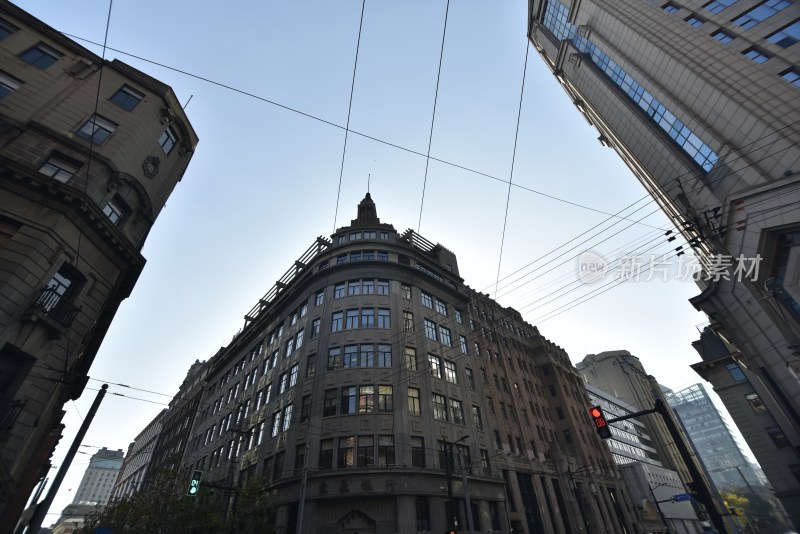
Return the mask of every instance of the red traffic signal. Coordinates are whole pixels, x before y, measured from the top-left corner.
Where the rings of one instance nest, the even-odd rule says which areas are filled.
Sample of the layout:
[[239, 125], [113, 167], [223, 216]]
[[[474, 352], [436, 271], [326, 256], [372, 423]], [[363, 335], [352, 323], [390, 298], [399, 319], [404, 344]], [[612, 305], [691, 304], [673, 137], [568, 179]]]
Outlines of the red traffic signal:
[[611, 432], [602, 409], [598, 406], [594, 406], [588, 410], [591, 417], [592, 417], [598, 434], [601, 439], [607, 439], [611, 437]]

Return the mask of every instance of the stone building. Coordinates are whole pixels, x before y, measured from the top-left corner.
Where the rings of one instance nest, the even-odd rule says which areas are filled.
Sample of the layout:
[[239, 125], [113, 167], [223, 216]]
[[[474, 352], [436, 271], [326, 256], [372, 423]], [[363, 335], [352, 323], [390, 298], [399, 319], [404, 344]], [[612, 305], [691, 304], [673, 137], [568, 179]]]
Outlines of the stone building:
[[565, 352], [524, 321], [514, 309], [506, 309], [463, 284], [455, 254], [409, 230], [401, 233], [380, 220], [369, 193], [359, 205], [357, 218], [327, 239], [320, 237], [245, 317], [245, 325], [230, 344], [210, 359], [202, 399], [183, 458], [187, 472], [203, 471], [200, 494], [231, 491], [248, 477], [260, 477], [275, 508], [274, 521], [280, 532], [443, 532], [457, 523], [464, 532], [471, 521], [475, 530], [564, 533], [604, 528], [607, 532], [634, 532], [629, 502], [614, 462], [593, 431], [586, 412], [588, 401], [581, 381]]
[[121, 448], [115, 451], [103, 447], [92, 456], [78, 488], [75, 493], [72, 504], [81, 505], [105, 505], [109, 500], [123, 462], [124, 453]]
[[[728, 341], [734, 363], [751, 371], [751, 380], [761, 396], [768, 396], [775, 410], [776, 425], [792, 449], [800, 447], [800, 245], [800, 63], [800, 3], [793, 0], [670, 0], [665, 2], [613, 0], [529, 0], [529, 38], [579, 112], [598, 130], [600, 142], [616, 151], [687, 241], [669, 259], [691, 265], [691, 258], [677, 255], [691, 247], [698, 261], [700, 294], [690, 302], [709, 316], [712, 330]], [[790, 473], [799, 462], [797, 456], [779, 455], [784, 464], [773, 473]], [[782, 493], [787, 509], [798, 509], [798, 492]], [[755, 454], [766, 440], [759, 439], [748, 443]], [[772, 486], [788, 488], [786, 480]], [[762, 455], [770, 456], [770, 444]]]
[[140, 251], [160, 210], [187, 168], [198, 140], [173, 91], [167, 85], [119, 61], [104, 60], [5, 0], [0, 5], [0, 531], [11, 532], [35, 484], [49, 471], [49, 458], [61, 436], [64, 402], [80, 397], [87, 380], [87, 373], [120, 303], [129, 295], [146, 262]]

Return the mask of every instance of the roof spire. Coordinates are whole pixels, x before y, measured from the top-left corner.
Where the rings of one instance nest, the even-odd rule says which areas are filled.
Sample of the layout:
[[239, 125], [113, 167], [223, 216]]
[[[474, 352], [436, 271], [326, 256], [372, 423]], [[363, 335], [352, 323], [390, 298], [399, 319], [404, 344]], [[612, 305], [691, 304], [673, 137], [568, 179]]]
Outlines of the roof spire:
[[351, 226], [369, 226], [379, 224], [381, 223], [377, 215], [376, 206], [369, 192], [367, 192], [365, 198], [358, 204], [358, 213], [357, 218], [351, 222]]

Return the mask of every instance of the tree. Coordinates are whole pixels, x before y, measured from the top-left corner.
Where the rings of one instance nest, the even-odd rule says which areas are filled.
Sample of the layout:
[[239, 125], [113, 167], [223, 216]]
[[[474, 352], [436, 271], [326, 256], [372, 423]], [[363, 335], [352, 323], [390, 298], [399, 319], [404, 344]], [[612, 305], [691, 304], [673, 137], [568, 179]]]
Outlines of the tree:
[[[250, 478], [239, 488], [232, 489], [201, 483], [198, 496], [187, 496], [188, 478], [171, 469], [164, 469], [158, 473], [147, 489], [109, 505], [101, 512], [87, 519], [83, 532], [92, 533], [97, 528], [111, 529], [114, 534], [223, 534], [256, 532], [265, 534], [272, 531], [264, 525], [269, 525], [272, 512], [259, 478]], [[230, 514], [225, 513], [232, 493], [234, 505]]]

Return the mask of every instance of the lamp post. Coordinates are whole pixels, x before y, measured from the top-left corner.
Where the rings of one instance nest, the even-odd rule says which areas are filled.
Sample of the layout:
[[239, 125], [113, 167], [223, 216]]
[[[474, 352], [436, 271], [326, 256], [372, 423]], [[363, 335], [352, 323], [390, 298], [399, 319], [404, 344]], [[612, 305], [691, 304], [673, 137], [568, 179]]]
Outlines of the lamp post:
[[446, 508], [448, 531], [455, 531], [457, 523], [454, 506], [453, 505], [452, 476], [453, 448], [456, 444], [468, 438], [468, 435], [465, 435], [454, 442], [445, 441], [445, 469], [447, 485], [448, 501]]
[[579, 514], [584, 525], [585, 530], [587, 534], [591, 534], [591, 531], [589, 523], [584, 515], [580, 500], [580, 497], [576, 481], [575, 480], [575, 476], [583, 471], [594, 468], [590, 464], [579, 468], [574, 471], [567, 470], [567, 475], [575, 496]]
[[654, 490], [661, 486], [668, 485], [665, 483], [659, 483], [654, 487], [649, 485], [648, 482], [648, 486], [650, 490], [652, 497], [665, 528], [665, 533], [669, 534], [669, 526], [667, 522], [666, 518], [660, 506], [660, 502], [666, 502], [664, 501], [659, 501], [655, 495]]

